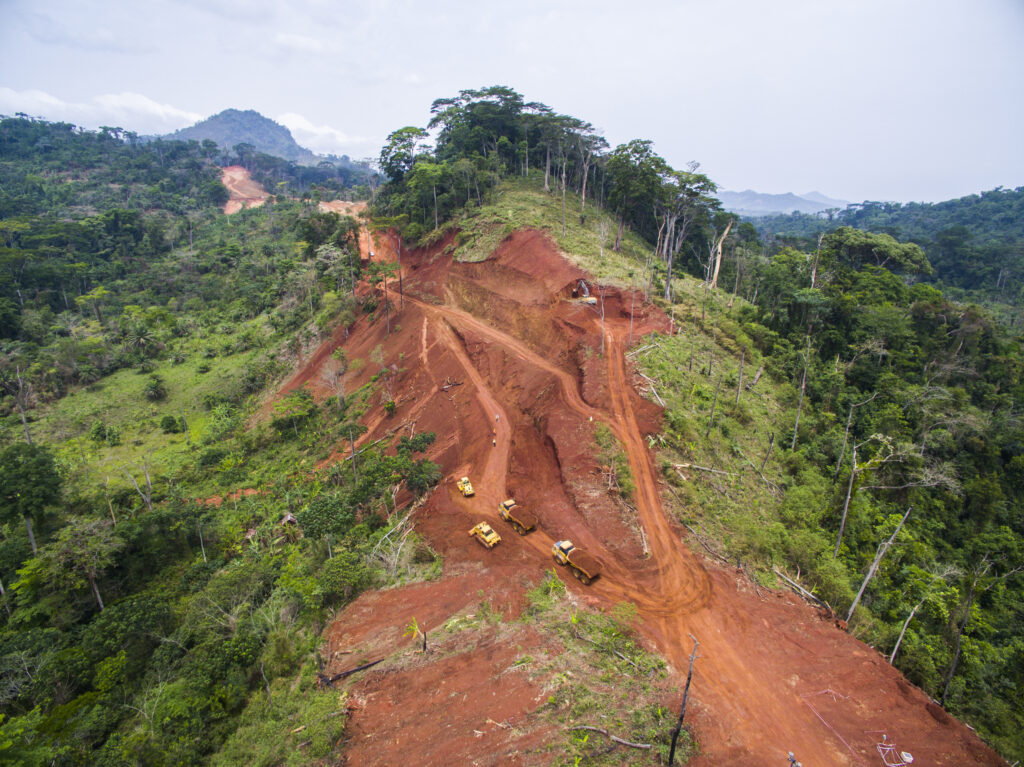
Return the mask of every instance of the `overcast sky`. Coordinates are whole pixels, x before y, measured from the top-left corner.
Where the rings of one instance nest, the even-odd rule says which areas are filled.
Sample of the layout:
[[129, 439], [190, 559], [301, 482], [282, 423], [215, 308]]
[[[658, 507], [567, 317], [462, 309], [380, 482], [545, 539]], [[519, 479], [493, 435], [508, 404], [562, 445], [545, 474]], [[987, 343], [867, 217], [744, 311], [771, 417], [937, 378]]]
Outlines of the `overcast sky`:
[[596, 125], [613, 145], [635, 138], [652, 139], [658, 152], [677, 168], [694, 159], [723, 189], [805, 193], [814, 190], [846, 200], [942, 200], [993, 188], [1024, 186], [1024, 0], [686, 0], [655, 2], [520, 0], [506, 3], [393, 0], [361, 3], [313, 0], [0, 0], [0, 115], [21, 112], [90, 127], [114, 125], [142, 133], [166, 133], [227, 108], [254, 109], [290, 127], [299, 143], [316, 151], [361, 157], [377, 154], [387, 133], [401, 126], [426, 124], [433, 99], [497, 83]]

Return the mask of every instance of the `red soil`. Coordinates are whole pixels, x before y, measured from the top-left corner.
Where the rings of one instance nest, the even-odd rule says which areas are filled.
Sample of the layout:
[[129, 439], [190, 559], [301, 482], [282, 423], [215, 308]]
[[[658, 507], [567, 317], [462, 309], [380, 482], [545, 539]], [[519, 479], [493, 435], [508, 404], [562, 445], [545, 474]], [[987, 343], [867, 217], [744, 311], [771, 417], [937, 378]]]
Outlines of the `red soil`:
[[[605, 300], [605, 356], [601, 358], [601, 316], [593, 309], [555, 295], [582, 273], [559, 256], [556, 247], [541, 232], [519, 231], [482, 264], [454, 264], [437, 249], [403, 254], [405, 301], [390, 289], [392, 333], [388, 336], [382, 314], [359, 320], [348, 336], [341, 330], [314, 353], [283, 390], [316, 383], [330, 352], [344, 341], [348, 359], [366, 362], [345, 377], [350, 392], [381, 370], [374, 350], [395, 370], [393, 390], [399, 408], [390, 418], [376, 401], [366, 417], [369, 441], [397, 428], [437, 433], [430, 455], [448, 475], [416, 516], [416, 530], [446, 557], [445, 577], [437, 582], [363, 595], [325, 633], [331, 654], [343, 649], [374, 659], [408, 644], [400, 629], [414, 616], [429, 630], [480, 599], [479, 589], [513, 614], [527, 586], [552, 567], [551, 542], [568, 537], [604, 562], [604, 575], [588, 588], [563, 575], [577, 596], [599, 607], [627, 601], [637, 605], [640, 633], [667, 659], [675, 676], [684, 673], [694, 634], [700, 643], [687, 719], [703, 748], [695, 765], [783, 765], [790, 750], [806, 765], [881, 765], [875, 745], [882, 733], [925, 765], [1004, 764], [964, 725], [945, 714], [873, 651], [788, 592], [756, 592], [745, 576], [709, 563], [691, 553], [680, 530], [662, 508], [660, 482], [644, 437], [658, 429], [659, 409], [639, 397], [625, 353], [630, 332], [629, 296], [609, 288]], [[526, 716], [539, 705], [530, 684], [513, 686], [505, 697], [507, 678], [479, 672], [489, 653], [497, 671], [507, 666], [514, 650], [498, 641], [493, 646], [408, 665], [398, 673], [367, 673], [353, 687], [367, 704], [353, 713], [347, 750], [351, 764], [509, 764], [516, 749], [515, 739], [480, 724], [481, 717]], [[637, 488], [632, 513], [613, 500], [595, 457], [594, 422], [604, 422], [626, 451]], [[537, 531], [519, 537], [497, 516], [497, 503], [513, 494], [540, 517]], [[667, 318], [638, 300], [632, 338], [668, 326]], [[489, 552], [465, 534], [479, 520], [488, 520], [504, 539]], [[478, 494], [468, 500], [455, 490], [454, 479], [468, 474]], [[356, 654], [332, 658], [331, 671], [352, 667]], [[383, 237], [377, 243], [377, 256], [394, 258]], [[487, 735], [466, 734], [469, 725]]]
[[222, 169], [222, 182], [229, 192], [229, 199], [223, 208], [225, 214], [233, 214], [245, 208], [257, 207], [263, 204], [269, 195], [260, 184], [252, 180], [248, 170], [240, 166], [229, 166]]

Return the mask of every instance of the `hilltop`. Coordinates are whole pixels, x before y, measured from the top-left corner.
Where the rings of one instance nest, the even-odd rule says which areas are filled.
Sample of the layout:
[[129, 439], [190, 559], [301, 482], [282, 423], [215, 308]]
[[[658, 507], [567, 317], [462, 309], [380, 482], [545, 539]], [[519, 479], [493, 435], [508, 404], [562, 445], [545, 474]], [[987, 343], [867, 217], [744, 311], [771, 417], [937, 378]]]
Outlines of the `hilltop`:
[[225, 149], [231, 149], [240, 144], [251, 144], [257, 151], [304, 165], [315, 165], [321, 161], [331, 159], [315, 154], [297, 143], [288, 128], [266, 117], [254, 110], [227, 109], [193, 125], [163, 137], [172, 140], [193, 140], [197, 141], [212, 140]]

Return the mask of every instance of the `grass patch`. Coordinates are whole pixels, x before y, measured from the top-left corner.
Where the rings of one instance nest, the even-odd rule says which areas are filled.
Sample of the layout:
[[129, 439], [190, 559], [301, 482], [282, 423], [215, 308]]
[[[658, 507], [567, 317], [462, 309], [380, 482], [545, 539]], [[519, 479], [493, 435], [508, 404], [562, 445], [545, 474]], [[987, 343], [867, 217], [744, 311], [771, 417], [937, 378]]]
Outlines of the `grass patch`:
[[[635, 606], [620, 603], [609, 612], [597, 612], [582, 608], [567, 591], [553, 569], [527, 596], [528, 606], [523, 619], [553, 641], [558, 650], [544, 658], [523, 656], [515, 663], [534, 679], [543, 680], [548, 699], [535, 715], [541, 722], [556, 726], [566, 734], [562, 742], [547, 747], [553, 765], [644, 765], [665, 763], [676, 718], [670, 707], [678, 704], [682, 693], [669, 684], [664, 660], [643, 648], [632, 625], [636, 618]], [[651, 750], [638, 750], [614, 744], [598, 732], [570, 729], [578, 725], [596, 726], [630, 742], [651, 744]], [[678, 763], [684, 764], [698, 749], [688, 731], [682, 731], [677, 747]]]
[[579, 197], [567, 189], [564, 234], [562, 224], [562, 202], [560, 194], [543, 192], [541, 178], [532, 175], [527, 178], [516, 177], [507, 179], [498, 187], [489, 203], [479, 208], [472, 208], [461, 211], [454, 220], [453, 226], [459, 230], [455, 243], [454, 258], [459, 261], [481, 261], [490, 256], [502, 241], [518, 228], [530, 228], [546, 231], [569, 260], [592, 274], [603, 283], [626, 287], [634, 277], [638, 283], [644, 265], [652, 250], [644, 240], [630, 231], [624, 232], [621, 253], [611, 251], [617, 230], [617, 223], [611, 214], [599, 208], [589, 199], [583, 217]]

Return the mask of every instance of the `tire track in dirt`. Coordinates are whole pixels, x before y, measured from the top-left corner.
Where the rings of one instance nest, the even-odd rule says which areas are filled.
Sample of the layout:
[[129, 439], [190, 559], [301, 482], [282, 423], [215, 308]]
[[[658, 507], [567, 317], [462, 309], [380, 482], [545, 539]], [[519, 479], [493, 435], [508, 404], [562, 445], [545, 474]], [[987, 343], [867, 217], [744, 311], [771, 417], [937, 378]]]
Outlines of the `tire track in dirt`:
[[[691, 633], [699, 637], [703, 655], [715, 659], [698, 665], [695, 674], [702, 691], [702, 698], [723, 722], [744, 722], [742, 736], [725, 730], [717, 736], [724, 742], [734, 744], [735, 756], [796, 750], [807, 763], [849, 765], [849, 755], [810, 710], [793, 701], [791, 691], [773, 689], [755, 660], [739, 656], [709, 610], [702, 610], [711, 600], [711, 583], [703, 566], [681, 542], [662, 508], [653, 466], [633, 409], [625, 353], [624, 329], [608, 322], [606, 352], [611, 413], [584, 403], [575, 377], [534, 352], [522, 342], [457, 308], [429, 304], [407, 297], [431, 316], [440, 332], [439, 341], [453, 352], [474, 386], [476, 398], [485, 412], [504, 412], [452, 327], [468, 330], [501, 347], [509, 354], [552, 375], [558, 381], [565, 406], [580, 415], [606, 423], [623, 445], [635, 478], [638, 516], [647, 533], [653, 567], [643, 572], [623, 566], [609, 552], [604, 552], [605, 575], [588, 589], [609, 602], [632, 602], [661, 652], [675, 669], [684, 669], [689, 655], [684, 638]], [[486, 516], [494, 523], [499, 518], [494, 509], [504, 492], [512, 436], [505, 417], [497, 438], [498, 445], [489, 456], [477, 492], [486, 499]], [[555, 539], [545, 530], [537, 530], [521, 542], [546, 558]], [[798, 731], [788, 733], [784, 745], [778, 742], [779, 711], [802, 720]], [[469, 513], [478, 518], [481, 510], [465, 507]]]
[[[628, 401], [616, 390], [627, 385], [622, 353], [608, 353], [609, 368], [618, 367], [615, 384], [610, 387], [622, 405], [610, 414], [586, 404], [579, 393], [577, 380], [567, 372], [546, 360], [520, 341], [454, 307], [432, 305], [407, 296], [407, 300], [419, 306], [429, 316], [441, 318], [448, 333], [444, 341], [453, 351], [471, 379], [485, 412], [506, 413], [492, 395], [488, 386], [468, 356], [463, 345], [448, 328], [448, 323], [470, 330], [518, 358], [552, 375], [558, 381], [566, 407], [582, 416], [605, 423], [625, 446], [643, 498], [641, 524], [656, 534], [657, 555], [653, 557], [660, 583], [661, 599], [652, 599], [649, 588], [633, 585], [638, 574], [607, 554], [603, 557], [607, 576], [594, 583], [593, 591], [613, 601], [628, 601], [644, 606], [648, 614], [665, 616], [702, 607], [710, 596], [710, 585], [702, 568], [695, 559], [687, 566], [677, 556], [684, 548], [671, 546], [671, 541], [679, 541], [661, 511], [658, 494], [647, 452]], [[511, 432], [507, 417], [498, 422], [497, 445], [488, 458], [480, 485], [489, 510], [505, 497], [505, 480], [511, 448]], [[540, 530], [528, 537], [529, 545], [547, 556], [555, 539]], [[494, 495], [492, 488], [501, 488], [500, 498]], [[617, 357], [621, 360], [616, 367], [610, 362]], [[615, 349], [622, 351], [616, 340]]]
[[[705, 751], [691, 762], [696, 767], [783, 763], [790, 749], [807, 765], [874, 765], [877, 758], [869, 730], [882, 727], [932, 765], [1000, 763], [964, 727], [932, 714], [924, 695], [909, 685], [871, 649], [831, 626], [800, 601], [778, 590], [754, 597], [742, 575], [706, 565], [688, 549], [662, 504], [658, 475], [641, 427], [645, 416], [626, 356], [628, 315], [605, 319], [607, 393], [587, 397], [603, 404], [595, 408], [582, 398], [590, 379], [581, 380], [555, 360], [558, 351], [543, 346], [537, 351], [515, 336], [525, 328], [502, 323], [509, 313], [496, 313], [495, 327], [453, 303], [479, 307], [485, 293], [455, 295], [444, 288], [444, 296], [425, 301], [405, 296], [424, 322], [405, 353], [423, 362], [427, 394], [408, 413], [419, 413], [437, 398], [439, 372], [461, 377], [475, 390], [457, 397], [462, 414], [452, 415], [451, 434], [458, 441], [457, 461], [478, 461], [484, 468], [472, 476], [484, 508], [447, 488], [459, 515], [453, 525], [461, 527], [461, 515], [498, 523], [497, 502], [503, 499], [512, 448], [513, 421], [525, 415], [511, 399], [502, 407], [504, 362], [494, 365], [503, 352], [515, 375], [530, 375], [535, 383], [550, 375], [557, 408], [606, 423], [627, 455], [636, 483], [637, 520], [648, 537], [650, 559], [637, 567], [607, 550], [594, 533], [570, 517], [559, 518], [573, 529], [573, 538], [605, 559], [605, 575], [588, 588], [569, 586], [588, 601], [609, 604], [625, 600], [638, 606], [639, 630], [656, 646], [677, 674], [686, 668], [693, 633], [702, 643], [694, 674], [694, 701], [686, 719], [694, 725]], [[550, 563], [551, 536], [542, 528], [525, 537], [512, 536], [505, 549], [488, 555], [484, 569]], [[418, 273], [428, 292], [444, 285], [452, 265], [409, 258], [403, 268], [407, 284]], [[834, 686], [841, 701], [824, 721], [804, 698]], [[434, 518], [425, 524], [434, 534], [451, 535], [453, 522]], [[496, 445], [485, 446], [477, 406], [482, 410]], [[487, 273], [460, 274], [488, 290]], [[547, 318], [579, 320], [570, 309], [556, 309]], [[520, 312], [553, 311], [544, 304], [523, 305]], [[375, 258], [395, 260], [383, 240]], [[592, 317], [584, 337], [601, 338]], [[540, 274], [547, 265], [542, 256], [528, 268]], [[501, 350], [498, 354], [479, 351], [489, 343]], [[857, 747], [848, 751], [844, 736]]]

